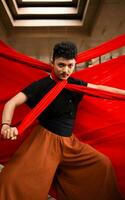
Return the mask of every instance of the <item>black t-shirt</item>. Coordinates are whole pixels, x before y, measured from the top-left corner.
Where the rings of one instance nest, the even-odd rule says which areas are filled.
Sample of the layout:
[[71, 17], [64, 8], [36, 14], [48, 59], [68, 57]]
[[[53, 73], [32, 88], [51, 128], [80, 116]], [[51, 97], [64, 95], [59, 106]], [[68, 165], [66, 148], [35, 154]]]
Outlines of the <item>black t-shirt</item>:
[[[63, 89], [60, 93], [54, 100], [38, 117], [40, 124], [52, 132], [62, 136], [70, 136], [72, 133], [73, 126], [76, 113], [78, 104], [84, 95], [82, 94], [70, 91], [66, 89]], [[46, 77], [41, 79], [37, 81], [32, 83], [21, 91], [22, 92], [29, 98], [26, 102], [27, 105], [31, 108], [35, 107], [38, 102], [42, 99], [45, 94], [55, 86], [56, 82], [48, 76]], [[87, 86], [87, 83], [83, 81], [69, 77], [68, 79], [68, 83], [82, 85]]]

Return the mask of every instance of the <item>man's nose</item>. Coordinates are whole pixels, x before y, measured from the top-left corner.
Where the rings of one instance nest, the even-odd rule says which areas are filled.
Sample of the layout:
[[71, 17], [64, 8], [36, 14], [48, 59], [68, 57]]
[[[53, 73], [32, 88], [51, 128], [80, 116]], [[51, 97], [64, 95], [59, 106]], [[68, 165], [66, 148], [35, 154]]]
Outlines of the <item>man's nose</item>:
[[68, 72], [68, 66], [66, 66], [63, 68], [63, 72]]

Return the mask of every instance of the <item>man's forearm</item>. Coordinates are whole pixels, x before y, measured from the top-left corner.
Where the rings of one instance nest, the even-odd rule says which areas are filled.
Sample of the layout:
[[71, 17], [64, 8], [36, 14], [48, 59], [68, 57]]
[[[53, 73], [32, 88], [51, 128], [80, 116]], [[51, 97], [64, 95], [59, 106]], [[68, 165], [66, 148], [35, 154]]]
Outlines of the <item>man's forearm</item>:
[[15, 105], [11, 103], [9, 103], [9, 102], [5, 104], [2, 115], [2, 123], [6, 123], [11, 124], [12, 118], [13, 118], [13, 114], [15, 109]]
[[112, 92], [118, 94], [125, 95], [125, 90], [113, 87], [101, 85], [99, 85], [98, 89], [104, 90], [110, 92]]
[[104, 91], [110, 92], [118, 94], [125, 95], [125, 90], [113, 87], [102, 85], [100, 85], [88, 83], [88, 87], [95, 89], [103, 90]]

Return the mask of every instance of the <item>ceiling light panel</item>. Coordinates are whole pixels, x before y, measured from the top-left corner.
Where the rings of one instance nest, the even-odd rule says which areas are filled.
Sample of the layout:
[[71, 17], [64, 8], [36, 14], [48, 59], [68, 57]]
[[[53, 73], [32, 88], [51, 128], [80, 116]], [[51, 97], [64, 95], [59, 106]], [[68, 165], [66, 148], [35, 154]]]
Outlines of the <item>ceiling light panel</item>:
[[46, 7], [52, 6], [50, 7], [55, 6], [57, 7], [62, 6], [70, 7], [68, 6], [77, 7], [78, 1], [80, 0], [42, 0], [44, 1], [40, 0], [16, 0], [17, 3], [19, 7], [25, 7], [30, 6], [28, 7], [43, 6], [48, 6]]

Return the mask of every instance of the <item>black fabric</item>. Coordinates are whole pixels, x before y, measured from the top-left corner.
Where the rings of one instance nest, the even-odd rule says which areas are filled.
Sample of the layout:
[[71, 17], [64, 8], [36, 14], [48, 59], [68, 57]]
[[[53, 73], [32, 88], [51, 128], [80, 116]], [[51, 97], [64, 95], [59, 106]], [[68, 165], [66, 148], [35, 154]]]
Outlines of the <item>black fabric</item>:
[[[77, 109], [78, 104], [82, 98], [83, 94], [76, 93], [68, 90], [64, 88], [61, 92], [51, 104], [44, 110], [42, 114], [39, 115], [38, 119], [41, 125], [48, 129], [49, 130], [57, 134], [64, 136], [68, 136], [72, 134], [72, 131], [75, 117]], [[56, 83], [55, 81], [50, 78], [50, 76], [48, 76], [33, 83], [32, 83], [21, 91], [22, 92], [29, 98], [26, 102], [27, 105], [31, 108], [35, 107], [35, 106], [43, 97]], [[82, 85], [87, 86], [87, 83], [77, 79], [71, 78], [68, 78], [68, 83]]]

